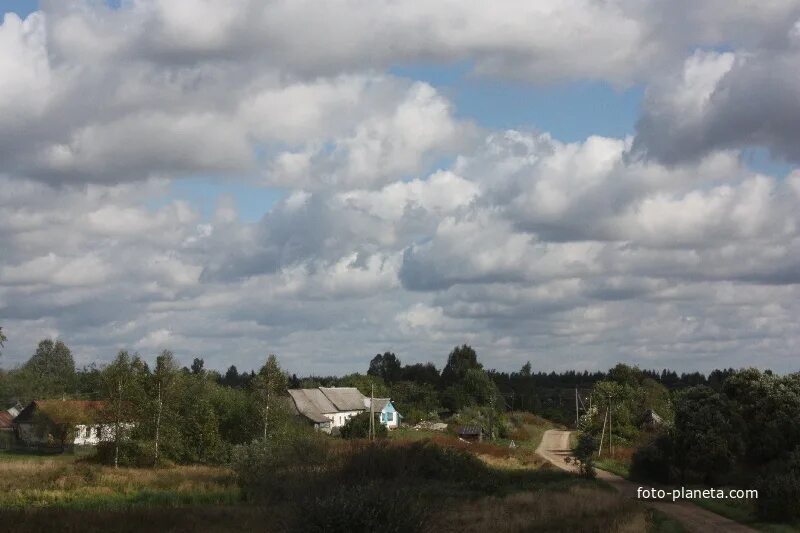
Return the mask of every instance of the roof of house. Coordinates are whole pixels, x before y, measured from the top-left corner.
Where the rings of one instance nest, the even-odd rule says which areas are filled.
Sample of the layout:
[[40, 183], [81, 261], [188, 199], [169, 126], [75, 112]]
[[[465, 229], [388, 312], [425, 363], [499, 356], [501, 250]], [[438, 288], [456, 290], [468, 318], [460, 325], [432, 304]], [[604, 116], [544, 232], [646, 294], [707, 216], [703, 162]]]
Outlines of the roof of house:
[[364, 396], [356, 387], [320, 387], [319, 389], [328, 399], [335, 406], [338, 411], [361, 411], [365, 409], [364, 400]]
[[12, 429], [13, 425], [14, 417], [12, 414], [7, 411], [0, 411], [0, 430]]
[[458, 428], [457, 433], [461, 436], [479, 436], [482, 432], [482, 428], [478, 426], [463, 426]]
[[[390, 402], [390, 398], [373, 398], [374, 412], [381, 412]], [[365, 409], [370, 409], [370, 398], [366, 397], [363, 400], [363, 405]]]
[[323, 413], [332, 413], [337, 412], [336, 408], [325, 396], [319, 389], [289, 389], [288, 392], [298, 412], [313, 421], [319, 423], [327, 422], [328, 420]]
[[74, 414], [76, 419], [83, 422], [94, 423], [104, 418], [104, 413], [107, 409], [108, 405], [106, 401], [83, 400], [34, 400], [23, 409], [15, 419], [16, 423], [24, 423], [32, 421], [36, 412], [40, 412], [44, 414], [55, 423], [60, 423], [67, 412]]

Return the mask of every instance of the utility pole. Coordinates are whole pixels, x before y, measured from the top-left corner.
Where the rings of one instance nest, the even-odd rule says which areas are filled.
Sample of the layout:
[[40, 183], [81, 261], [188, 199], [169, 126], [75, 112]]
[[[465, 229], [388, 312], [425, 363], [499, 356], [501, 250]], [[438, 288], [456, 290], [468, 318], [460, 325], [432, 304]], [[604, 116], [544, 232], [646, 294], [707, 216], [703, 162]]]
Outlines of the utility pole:
[[370, 416], [369, 433], [369, 437], [370, 441], [374, 441], [375, 434], [374, 417], [374, 384], [371, 385], [370, 408]]
[[604, 420], [602, 429], [601, 434], [601, 438], [598, 452], [598, 456], [601, 456], [604, 437], [607, 418], [608, 418], [608, 408], [606, 412], [604, 415]]
[[608, 412], [609, 434], [609, 449], [611, 457], [613, 458], [613, 450], [612, 427], [612, 408], [611, 397], [609, 394], [608, 401], [609, 405], [608, 406]]
[[576, 429], [578, 428], [579, 424], [579, 415], [578, 394], [578, 390], [576, 386], [575, 391], [575, 400], [576, 420]]

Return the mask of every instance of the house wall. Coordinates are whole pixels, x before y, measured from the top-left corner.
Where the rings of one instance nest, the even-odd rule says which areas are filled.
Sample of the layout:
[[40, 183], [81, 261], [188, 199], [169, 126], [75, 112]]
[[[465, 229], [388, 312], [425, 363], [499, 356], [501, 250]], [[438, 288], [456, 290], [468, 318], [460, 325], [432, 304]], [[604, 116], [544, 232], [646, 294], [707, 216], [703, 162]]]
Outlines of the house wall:
[[381, 413], [380, 421], [389, 429], [396, 429], [399, 425], [399, 419], [401, 418], [390, 401], [384, 408]]
[[338, 428], [344, 426], [348, 419], [364, 411], [342, 411], [344, 412], [328, 413], [323, 414], [331, 421], [331, 428]]
[[[107, 442], [113, 440], [114, 436], [114, 424], [95, 424], [93, 425], [76, 425], [75, 430], [74, 445], [96, 445], [101, 442]], [[52, 431], [49, 432], [40, 427], [33, 424], [21, 423], [18, 426], [19, 437], [22, 441], [33, 444], [44, 444], [48, 443], [48, 438]], [[124, 430], [131, 429], [134, 425], [129, 423], [120, 425]], [[52, 436], [58, 441], [57, 435]]]

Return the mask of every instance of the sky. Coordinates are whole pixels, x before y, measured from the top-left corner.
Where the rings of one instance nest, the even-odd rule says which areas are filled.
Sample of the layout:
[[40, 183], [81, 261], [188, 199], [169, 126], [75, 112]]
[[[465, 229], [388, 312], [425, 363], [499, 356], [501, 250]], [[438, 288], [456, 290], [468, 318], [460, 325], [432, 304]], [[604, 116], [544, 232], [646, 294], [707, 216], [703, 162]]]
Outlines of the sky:
[[185, 363], [202, 356], [208, 368], [256, 368], [273, 352], [290, 372], [321, 375], [365, 371], [373, 354], [391, 350], [405, 363], [432, 361], [441, 368], [454, 345], [472, 344], [486, 367], [514, 371], [530, 360], [535, 370], [607, 369], [617, 362], [683, 371], [752, 366], [784, 372], [800, 371], [800, 76], [800, 0], [556, 0], [529, 1], [261, 0], [10, 0], [0, 26], [0, 325], [7, 337], [0, 363], [6, 369], [25, 362], [41, 338], [61, 338], [71, 347], [78, 364], [103, 363], [125, 348], [149, 359], [169, 348]]

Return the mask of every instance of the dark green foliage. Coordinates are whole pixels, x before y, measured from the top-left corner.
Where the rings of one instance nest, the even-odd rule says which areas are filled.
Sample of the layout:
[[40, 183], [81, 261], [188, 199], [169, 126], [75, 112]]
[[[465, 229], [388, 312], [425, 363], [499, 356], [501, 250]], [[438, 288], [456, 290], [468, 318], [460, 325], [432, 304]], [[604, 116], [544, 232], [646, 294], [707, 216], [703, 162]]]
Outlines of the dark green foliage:
[[630, 470], [630, 474], [633, 479], [644, 480], [651, 480], [666, 484], [676, 480], [676, 474], [674, 468], [675, 460], [674, 439], [671, 433], [665, 432], [659, 434], [645, 445], [635, 451]]
[[757, 481], [755, 486], [758, 491], [757, 511], [760, 518], [770, 521], [792, 521], [800, 519], [800, 445], [784, 459], [776, 461], [767, 468]]
[[295, 531], [329, 533], [370, 533], [378, 531], [390, 533], [416, 532], [422, 529], [424, 515], [419, 495], [409, 488], [397, 487], [374, 482], [368, 484], [352, 486], [337, 486], [325, 494], [303, 500], [301, 512], [296, 513], [297, 518], [294, 527]]
[[743, 423], [737, 416], [730, 401], [723, 395], [706, 386], [697, 386], [678, 393], [675, 398], [675, 460], [684, 480], [695, 475], [704, 481], [710, 483], [728, 473], [735, 463], [743, 448], [740, 432]]
[[752, 464], [763, 464], [782, 456], [785, 452], [800, 444], [800, 379], [800, 375], [778, 376], [768, 372], [763, 373], [756, 369], [748, 369], [731, 374], [722, 386], [723, 393], [732, 401], [739, 416], [746, 424], [741, 428], [746, 446], [745, 459]]
[[[155, 461], [153, 444], [145, 441], [129, 440], [125, 440], [120, 443], [118, 461], [118, 466], [125, 467], [149, 467], [153, 465]], [[112, 466], [115, 462], [115, 457], [116, 451], [115, 444], [112, 440], [111, 442], [102, 442], [96, 446], [96, 453], [92, 458], [93, 461]]]
[[283, 433], [278, 437], [265, 440], [256, 440], [249, 444], [235, 447], [232, 456], [232, 466], [236, 472], [238, 481], [246, 498], [252, 500], [268, 500], [285, 499], [291, 501], [305, 493], [308, 488], [318, 482], [322, 474], [332, 461], [330, 445], [326, 436], [298, 423], [288, 425]]
[[400, 361], [394, 353], [390, 352], [382, 354], [377, 354], [370, 362], [367, 374], [371, 376], [380, 377], [385, 383], [390, 384], [401, 379], [402, 370]]
[[75, 365], [70, 349], [60, 340], [54, 341], [50, 339], [40, 341], [34, 354], [23, 367], [22, 371], [27, 387], [29, 399], [58, 397], [72, 390], [75, 384]]
[[598, 439], [590, 433], [584, 432], [579, 435], [577, 444], [573, 452], [575, 456], [580, 462], [580, 472], [583, 477], [589, 478], [593, 478], [597, 475], [594, 469], [594, 454], [598, 446]]
[[460, 383], [464, 378], [468, 370], [473, 369], [482, 369], [482, 365], [477, 360], [477, 355], [474, 349], [468, 345], [464, 344], [453, 349], [448, 358], [447, 363], [441, 373], [440, 384], [441, 388], [446, 388], [457, 383]]
[[[364, 439], [369, 437], [369, 426], [370, 416], [369, 412], [362, 412], [350, 418], [340, 430], [340, 436], [345, 439]], [[374, 414], [375, 421], [374, 425], [376, 438], [386, 438], [388, 434], [388, 430], [379, 420], [379, 413]]]

